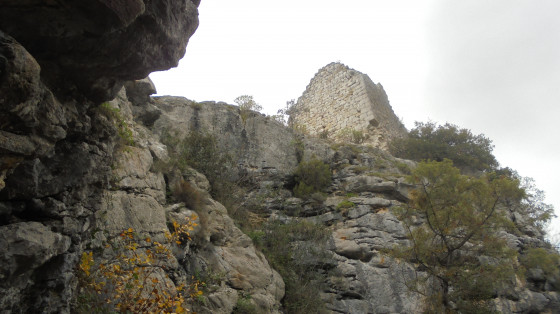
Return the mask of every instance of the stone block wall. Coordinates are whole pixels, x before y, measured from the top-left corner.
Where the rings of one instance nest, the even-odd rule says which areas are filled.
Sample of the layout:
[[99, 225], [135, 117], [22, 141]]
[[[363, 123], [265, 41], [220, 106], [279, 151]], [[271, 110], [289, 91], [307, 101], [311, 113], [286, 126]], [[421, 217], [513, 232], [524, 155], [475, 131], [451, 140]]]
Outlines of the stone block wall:
[[376, 84], [366, 75], [350, 68], [340, 63], [331, 63], [319, 70], [310, 83], [303, 94], [298, 100], [290, 117], [291, 126], [302, 129], [309, 134], [329, 138], [338, 141], [358, 141], [385, 149], [389, 140], [394, 137], [404, 136], [407, 131], [394, 113], [390, 105], [386, 94], [381, 84]]

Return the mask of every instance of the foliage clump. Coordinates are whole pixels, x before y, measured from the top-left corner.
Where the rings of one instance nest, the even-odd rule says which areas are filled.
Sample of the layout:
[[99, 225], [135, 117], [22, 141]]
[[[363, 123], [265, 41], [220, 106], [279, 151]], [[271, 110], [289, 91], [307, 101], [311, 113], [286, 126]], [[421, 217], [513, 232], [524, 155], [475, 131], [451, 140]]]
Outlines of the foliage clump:
[[344, 212], [351, 208], [355, 207], [356, 205], [356, 204], [348, 200], [342, 200], [336, 207], [336, 209]]
[[246, 295], [239, 297], [233, 310], [232, 314], [255, 314], [259, 313], [256, 307], [251, 301], [251, 296], [249, 295]]
[[233, 159], [231, 155], [219, 148], [216, 137], [210, 133], [198, 131], [191, 131], [186, 137], [182, 139], [169, 135], [165, 136], [163, 141], [169, 148], [170, 160], [167, 166], [168, 169], [177, 169], [184, 171], [190, 167], [204, 174], [210, 183], [212, 188], [211, 195], [219, 199], [221, 195], [230, 193], [229, 180], [228, 180], [231, 175], [233, 166]]
[[[410, 181], [418, 187], [411, 195], [411, 200], [408, 206], [400, 209], [399, 217], [405, 226], [411, 243], [410, 247], [399, 247], [392, 253], [397, 257], [406, 259], [419, 265], [426, 274], [408, 283], [410, 289], [425, 296], [428, 307], [425, 311], [442, 313], [457, 312], [468, 313], [489, 311], [491, 298], [510, 281], [515, 274], [516, 251], [509, 248], [498, 230], [511, 227], [511, 222], [505, 217], [505, 210], [501, 205], [511, 202], [518, 202], [525, 196], [517, 180], [491, 173], [478, 178], [461, 175], [459, 169], [455, 168], [450, 160], [446, 159], [441, 162], [432, 161], [422, 162], [412, 172]], [[418, 219], [424, 220], [422, 224], [418, 225]]]
[[520, 205], [519, 211], [528, 219], [528, 223], [537, 228], [544, 233], [545, 227], [554, 216], [554, 207], [550, 204], [545, 203], [545, 192], [537, 188], [534, 182], [534, 179], [527, 177], [521, 177], [517, 175], [513, 177], [517, 179], [521, 182], [521, 187], [524, 189], [526, 196], [522, 201]]
[[320, 256], [321, 246], [325, 245], [330, 233], [324, 226], [304, 221], [292, 221], [284, 224], [278, 221], [273, 221], [264, 225], [263, 231], [253, 232], [251, 234], [256, 246], [262, 251], [273, 268], [279, 272], [285, 283], [285, 296], [282, 302], [286, 313], [321, 313], [326, 312], [324, 301], [320, 298], [321, 286], [318, 279], [320, 275], [318, 267], [304, 262], [311, 256]]
[[296, 185], [293, 190], [295, 195], [298, 197], [306, 197], [314, 193], [323, 191], [325, 189], [332, 183], [332, 174], [329, 165], [316, 158], [314, 158], [308, 161], [301, 162], [298, 166], [294, 174], [295, 175]]
[[292, 122], [290, 118], [290, 116], [294, 114], [296, 110], [295, 107], [296, 102], [294, 99], [287, 101], [285, 107], [278, 110], [276, 116], [278, 121], [282, 122], [285, 125], [291, 126]]
[[358, 130], [351, 128], [344, 128], [337, 133], [335, 137], [340, 141], [349, 142], [356, 144], [362, 144], [368, 139], [368, 135], [363, 132], [362, 130]]
[[174, 231], [165, 233], [165, 242], [154, 241], [148, 236], [141, 237], [131, 228], [124, 231], [116, 238], [106, 244], [106, 248], [112, 250], [114, 257], [108, 260], [94, 260], [93, 252], [83, 252], [79, 266], [80, 294], [75, 311], [79, 313], [145, 313], [149, 312], [168, 313], [188, 313], [188, 305], [204, 293], [199, 289], [205, 284], [196, 279], [187, 286], [185, 282], [175, 286], [166, 273], [162, 271], [167, 260], [172, 258], [172, 246], [182, 245], [190, 239], [190, 233], [196, 225], [194, 216], [184, 224], [173, 223]]
[[479, 171], [487, 171], [496, 170], [498, 163], [492, 152], [493, 148], [492, 141], [482, 134], [478, 135], [474, 135], [471, 131], [448, 123], [442, 126], [432, 122], [425, 123], [421, 122], [415, 122], [415, 128], [410, 131], [407, 137], [403, 138], [396, 138], [391, 141], [389, 145], [390, 152], [396, 157], [418, 161], [430, 160], [441, 161], [445, 159], [450, 159], [456, 167], [462, 170]]
[[551, 281], [555, 287], [557, 291], [560, 291], [560, 254], [553, 250], [548, 250], [544, 248], [530, 248], [520, 259], [523, 266], [530, 270], [535, 269], [541, 270], [544, 276], [552, 279]]
[[99, 111], [108, 118], [112, 120], [115, 124], [117, 128], [118, 135], [121, 141], [121, 144], [132, 146], [134, 145], [134, 140], [132, 132], [122, 115], [120, 109], [112, 107], [110, 103], [104, 101], [98, 108]]
[[262, 110], [262, 106], [257, 103], [253, 98], [253, 96], [247, 95], [243, 95], [238, 97], [233, 101], [238, 104], [240, 111], [240, 113], [243, 123], [246, 123], [246, 121], [251, 111], [254, 111], [259, 112]]

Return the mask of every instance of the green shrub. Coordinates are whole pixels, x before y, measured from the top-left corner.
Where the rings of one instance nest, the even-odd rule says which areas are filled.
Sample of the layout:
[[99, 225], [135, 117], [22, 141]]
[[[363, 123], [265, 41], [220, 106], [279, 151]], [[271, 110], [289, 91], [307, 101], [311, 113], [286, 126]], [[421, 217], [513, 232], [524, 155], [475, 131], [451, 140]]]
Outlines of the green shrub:
[[310, 199], [318, 203], [320, 203], [324, 202], [327, 198], [326, 194], [321, 192], [315, 192], [310, 195]]
[[285, 107], [277, 111], [278, 115], [279, 116], [280, 116], [282, 120], [280, 121], [284, 124], [287, 125], [291, 122], [290, 117], [296, 110], [295, 107], [295, 103], [296, 103], [294, 99], [287, 101]]
[[263, 243], [265, 236], [266, 235], [264, 231], [260, 230], [255, 230], [247, 232], [247, 234], [251, 239], [256, 246], [259, 247], [263, 245]]
[[299, 138], [295, 138], [291, 143], [294, 147], [295, 149], [296, 159], [298, 162], [299, 163], [303, 160], [305, 148], [303, 140]]
[[[313, 265], [305, 262], [311, 253], [314, 257], [320, 258], [321, 251], [331, 233], [325, 226], [304, 221], [284, 223], [277, 221], [271, 221], [264, 226], [264, 237], [257, 247], [261, 249], [272, 267], [279, 272], [285, 283], [285, 296], [282, 301], [286, 313], [323, 313], [327, 311], [319, 294], [326, 288], [321, 286], [323, 269], [315, 269]], [[294, 242], [300, 244], [303, 240], [311, 244], [307, 246], [294, 245]]]
[[294, 189], [294, 194], [298, 197], [307, 197], [313, 193], [322, 191], [330, 185], [332, 181], [332, 174], [329, 165], [315, 158], [305, 162], [301, 162], [295, 172], [295, 179], [297, 183]]
[[367, 166], [354, 166], [353, 168], [352, 166], [352, 171], [356, 174], [361, 174], [371, 169]]
[[193, 101], [190, 104], [191, 108], [196, 109], [194, 110], [198, 110], [202, 109], [202, 106], [204, 106], [200, 103]]
[[400, 173], [407, 174], [407, 175], [411, 174], [411, 170], [409, 166], [405, 163], [401, 162], [395, 162], [395, 165], [400, 172]]
[[357, 130], [352, 130], [352, 142], [356, 144], [362, 144], [366, 139], [366, 135], [364, 135], [363, 131]]
[[442, 161], [446, 159], [452, 160], [454, 165], [462, 170], [468, 170], [483, 171], [496, 169], [499, 164], [492, 153], [493, 148], [492, 141], [483, 135], [473, 135], [469, 129], [462, 129], [457, 126], [448, 123], [440, 127], [436, 123], [428, 122], [429, 123], [415, 122], [415, 128], [410, 131], [407, 137], [394, 139], [389, 145], [389, 149], [392, 154], [397, 157], [418, 161], [429, 160]]
[[258, 312], [255, 305], [251, 302], [251, 296], [249, 295], [244, 295], [246, 296], [239, 297], [237, 300], [236, 305], [233, 310], [232, 314], [257, 314]]
[[251, 111], [254, 111], [259, 112], [262, 110], [262, 106], [261, 106], [257, 103], [255, 101], [252, 96], [247, 95], [243, 95], [238, 97], [233, 101], [238, 104], [240, 110], [240, 114], [243, 122], [245, 124], [248, 117]]
[[293, 191], [295, 196], [298, 197], [302, 198], [306, 198], [312, 194], [315, 193], [315, 189], [313, 187], [309, 186], [305, 183], [304, 182], [300, 182], [295, 186]]
[[521, 259], [522, 264], [529, 269], [534, 268], [543, 270], [543, 271], [546, 276], [560, 276], [560, 255], [557, 253], [549, 251], [543, 248], [529, 248], [527, 252]]
[[338, 210], [343, 210], [352, 208], [356, 206], [356, 204], [348, 200], [345, 200], [341, 202], [336, 206], [337, 211]]
[[121, 144], [132, 146], [134, 145], [134, 139], [131, 130], [126, 122], [122, 116], [120, 109], [112, 107], [109, 102], [103, 102], [98, 108], [99, 112], [101, 113], [114, 122], [117, 128], [118, 135], [121, 141]]
[[220, 149], [216, 138], [211, 134], [204, 132], [196, 131], [192, 131], [182, 140], [168, 134], [163, 137], [162, 141], [168, 146], [170, 155], [170, 160], [167, 165], [167, 169], [177, 169], [184, 171], [191, 167], [204, 174], [211, 184], [211, 195], [219, 200], [220, 196], [230, 193], [230, 178], [232, 177], [233, 159], [230, 154]]

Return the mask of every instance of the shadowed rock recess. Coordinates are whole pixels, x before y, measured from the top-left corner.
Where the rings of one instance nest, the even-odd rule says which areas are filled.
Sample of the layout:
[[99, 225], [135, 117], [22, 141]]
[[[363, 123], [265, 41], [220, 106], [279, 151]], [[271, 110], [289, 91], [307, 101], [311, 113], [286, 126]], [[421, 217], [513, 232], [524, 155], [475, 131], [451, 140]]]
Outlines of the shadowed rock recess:
[[[424, 271], [416, 264], [394, 260], [385, 253], [395, 245], [408, 245], [407, 232], [392, 210], [406, 203], [413, 188], [404, 178], [416, 162], [395, 158], [385, 151], [388, 140], [406, 132], [392, 111], [383, 88], [364, 75], [336, 62], [321, 69], [297, 104], [291, 122], [308, 127], [308, 135], [296, 126], [297, 132], [270, 117], [221, 102], [194, 102], [181, 97], [150, 97], [157, 89], [146, 77], [151, 72], [176, 66], [198, 24], [198, 1], [148, 0], [29, 1], [17, 0], [0, 3], [0, 313], [89, 313], [95, 304], [85, 293], [82, 253], [91, 253], [94, 261], [109, 264], [118, 256], [106, 245], [130, 228], [143, 237], [136, 249], [145, 252], [154, 241], [163, 242], [175, 222], [197, 222], [188, 239], [173, 247], [169, 256], [155, 267], [151, 278], [165, 278], [167, 292], [173, 293], [178, 287], [204, 281], [202, 295], [186, 296], [186, 308], [201, 313], [418, 313], [424, 306], [424, 296], [408, 291], [407, 282]], [[560, 307], [558, 283], [538, 269], [531, 269], [526, 280], [520, 280], [506, 293], [498, 293], [493, 301], [497, 310], [506, 313], [555, 313]], [[333, 178], [321, 192], [298, 197], [293, 193], [298, 164], [311, 165], [319, 160], [328, 165]], [[545, 247], [542, 233], [526, 224], [527, 218], [513, 209], [509, 210], [519, 232], [503, 234], [512, 248]], [[358, 144], [342, 144], [335, 141], [347, 137]], [[332, 115], [346, 108], [357, 115]]]

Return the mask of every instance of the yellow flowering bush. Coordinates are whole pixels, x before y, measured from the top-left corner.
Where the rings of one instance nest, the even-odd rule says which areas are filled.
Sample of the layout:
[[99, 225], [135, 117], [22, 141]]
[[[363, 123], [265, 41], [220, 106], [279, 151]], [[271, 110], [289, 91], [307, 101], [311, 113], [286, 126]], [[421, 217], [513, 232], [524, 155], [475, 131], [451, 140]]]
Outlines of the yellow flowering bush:
[[184, 284], [175, 285], [168, 276], [165, 271], [167, 267], [164, 262], [172, 258], [172, 246], [180, 246], [190, 239], [190, 233], [197, 224], [193, 221], [197, 218], [192, 216], [184, 225], [173, 221], [173, 232], [166, 232], [164, 243], [152, 240], [149, 236], [141, 237], [131, 228], [123, 231], [118, 237], [106, 244], [105, 248], [112, 248], [115, 253], [115, 257], [109, 260], [94, 260], [93, 252], [84, 252], [79, 263], [81, 292], [78, 302], [77, 312], [98, 313], [145, 313], [149, 312], [166, 313], [188, 313], [187, 304], [191, 303], [204, 293], [200, 290], [205, 284], [193, 278], [189, 285]]

